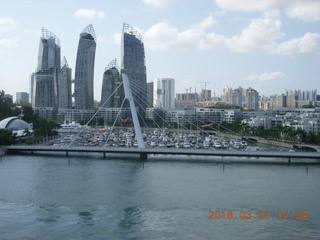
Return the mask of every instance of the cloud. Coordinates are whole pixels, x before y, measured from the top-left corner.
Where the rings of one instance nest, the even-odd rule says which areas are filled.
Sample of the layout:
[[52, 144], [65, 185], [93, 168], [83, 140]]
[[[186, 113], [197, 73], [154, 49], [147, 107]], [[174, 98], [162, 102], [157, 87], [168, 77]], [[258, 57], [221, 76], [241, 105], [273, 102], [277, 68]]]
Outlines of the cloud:
[[258, 51], [276, 55], [290, 55], [316, 52], [320, 53], [320, 44], [319, 33], [307, 33], [302, 36], [283, 41], [285, 34], [281, 31], [282, 23], [279, 17], [278, 11], [264, 12], [263, 17], [252, 19], [250, 23], [242, 29], [239, 33], [232, 36], [227, 36], [212, 32], [207, 29], [217, 23], [214, 17], [211, 15], [199, 23], [191, 25], [187, 29], [182, 31], [170, 25], [169, 21], [163, 21], [152, 26], [143, 34], [144, 42], [148, 48], [162, 50], [173, 49], [177, 50], [193, 48], [198, 48], [204, 50], [229, 49], [235, 52], [249, 52]]
[[171, 26], [168, 21], [163, 21], [155, 25], [154, 25], [143, 34], [144, 39], [147, 46], [152, 49], [185, 49], [190, 48], [197, 47], [199, 42], [205, 33], [204, 32], [206, 29], [212, 26], [217, 22], [211, 14], [210, 16], [205, 19], [199, 23], [191, 25], [187, 30], [181, 31]]
[[303, 36], [299, 38], [294, 38], [276, 45], [271, 49], [270, 50], [271, 53], [281, 55], [288, 55], [306, 53], [314, 52], [319, 53], [320, 51], [320, 34], [318, 33], [312, 33], [308, 32]]
[[284, 76], [285, 76], [285, 74], [279, 71], [275, 72], [272, 72], [268, 73], [268, 72], [260, 74], [255, 74], [249, 75], [249, 76], [245, 78], [245, 80], [250, 81], [267, 82], [275, 80], [280, 78]]
[[240, 34], [236, 35], [231, 38], [227, 40], [227, 46], [235, 51], [243, 52], [247, 52], [257, 50], [266, 50], [272, 45], [275, 40], [280, 39], [284, 35], [281, 31], [281, 21], [277, 19], [263, 18], [257, 18], [252, 20], [248, 26], [242, 30]]
[[2, 33], [10, 31], [15, 29], [17, 24], [13, 19], [7, 18], [0, 18], [0, 33]]
[[161, 22], [157, 24], [152, 26], [150, 29], [145, 32], [144, 37], [143, 35], [146, 44], [149, 48], [162, 49], [162, 50], [167, 49], [174, 47], [179, 31], [170, 25], [169, 22], [165, 21], [166, 22]]
[[276, 1], [277, 0], [258, 0], [260, 1], [254, 0], [214, 0], [214, 1], [220, 8], [233, 11], [263, 11], [268, 10], [274, 6]]
[[288, 16], [292, 18], [296, 18], [300, 19], [304, 21], [320, 21], [320, 0], [258, 0], [260, 1], [254, 0], [214, 0], [217, 6], [225, 10], [236, 11], [248, 11], [246, 12], [254, 11], [258, 11], [263, 12], [271, 10], [280, 9]]
[[[320, 50], [320, 44], [319, 33], [307, 33], [300, 37], [287, 40], [288, 41], [281, 41], [285, 35], [281, 30], [282, 22], [277, 18], [273, 18], [265, 17], [263, 18], [258, 18], [252, 19], [248, 26], [241, 30], [241, 32], [231, 37], [228, 37], [214, 33], [208, 33], [201, 40], [199, 44], [200, 48], [205, 50], [226, 48], [238, 52], [245, 52], [260, 51], [277, 55], [289, 55], [306, 53], [319, 52]], [[267, 16], [274, 16], [277, 14], [271, 13], [263, 15]]]
[[290, 17], [293, 18], [298, 18], [302, 20], [307, 22], [318, 21], [320, 20], [320, 1], [302, 1], [289, 6], [285, 9], [286, 14]]
[[19, 38], [20, 37], [16, 37], [14, 38], [6, 38], [0, 39], [0, 49], [4, 47], [5, 48], [12, 47], [16, 47], [18, 46]]
[[74, 11], [74, 16], [78, 17], [91, 18], [91, 19], [96, 18], [104, 18], [105, 16], [104, 12], [100, 11], [96, 11], [91, 9], [80, 9], [75, 12]]
[[148, 5], [152, 5], [151, 6], [159, 8], [160, 7], [164, 7], [168, 5], [173, 3], [176, 0], [143, 0], [144, 3]]

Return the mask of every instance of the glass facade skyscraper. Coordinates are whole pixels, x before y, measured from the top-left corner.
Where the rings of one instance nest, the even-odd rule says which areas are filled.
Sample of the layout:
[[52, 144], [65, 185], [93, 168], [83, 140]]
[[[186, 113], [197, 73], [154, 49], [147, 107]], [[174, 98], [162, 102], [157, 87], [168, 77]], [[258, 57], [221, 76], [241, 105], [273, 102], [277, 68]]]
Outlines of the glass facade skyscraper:
[[123, 93], [122, 88], [118, 87], [121, 83], [121, 78], [119, 72], [119, 67], [118, 63], [116, 59], [113, 59], [108, 65], [105, 69], [103, 76], [103, 79], [101, 95], [101, 104], [103, 104], [103, 107], [110, 108], [120, 108], [121, 106], [123, 97]]
[[94, 66], [95, 60], [96, 42], [96, 38], [94, 30], [91, 24], [84, 29], [80, 35], [76, 60], [75, 73], [75, 109], [94, 109]]
[[147, 103], [147, 79], [146, 75], [145, 52], [142, 37], [138, 31], [131, 26], [124, 22], [123, 27], [122, 35], [121, 62], [121, 72], [127, 75], [129, 79], [134, 100], [135, 100], [135, 105], [139, 108], [139, 112], [138, 116], [143, 119], [145, 118], [145, 114]]
[[34, 107], [57, 107], [58, 101], [58, 82], [60, 66], [60, 53], [61, 55], [60, 41], [53, 33], [46, 29], [42, 29], [40, 40], [38, 58], [38, 66], [35, 73], [35, 98]]
[[71, 68], [69, 68], [66, 58], [64, 57], [62, 60], [62, 61], [59, 78], [58, 91], [58, 107], [61, 108], [72, 108], [71, 88], [72, 72]]

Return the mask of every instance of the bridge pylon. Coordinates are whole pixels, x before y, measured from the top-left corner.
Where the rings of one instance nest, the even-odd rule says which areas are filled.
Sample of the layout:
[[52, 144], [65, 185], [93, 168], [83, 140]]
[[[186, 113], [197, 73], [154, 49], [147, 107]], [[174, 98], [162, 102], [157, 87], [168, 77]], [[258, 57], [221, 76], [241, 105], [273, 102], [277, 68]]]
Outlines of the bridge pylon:
[[[129, 101], [131, 113], [134, 125], [135, 133], [138, 144], [138, 147], [141, 149], [145, 149], [145, 145], [144, 143], [140, 125], [138, 118], [137, 112], [133, 97], [129, 80], [128, 76], [126, 74], [122, 74], [123, 86], [124, 86], [125, 98]], [[147, 157], [147, 155], [145, 154], [141, 154], [140, 157], [142, 159], [146, 159]]]

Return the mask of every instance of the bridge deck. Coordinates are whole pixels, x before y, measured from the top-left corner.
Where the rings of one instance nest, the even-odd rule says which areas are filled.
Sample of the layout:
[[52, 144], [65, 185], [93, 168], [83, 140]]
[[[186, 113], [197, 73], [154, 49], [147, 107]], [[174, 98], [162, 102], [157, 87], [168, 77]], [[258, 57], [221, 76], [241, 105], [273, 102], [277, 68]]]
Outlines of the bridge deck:
[[307, 159], [313, 159], [320, 164], [320, 153], [316, 152], [292, 152], [270, 151], [240, 151], [218, 150], [192, 149], [161, 148], [138, 148], [116, 147], [108, 147], [70, 146], [52, 146], [30, 145], [16, 145], [7, 147], [7, 151], [12, 153], [23, 152], [28, 152], [32, 153], [37, 152], [65, 152], [67, 156], [71, 152], [76, 152], [83, 153], [81, 152], [94, 153], [103, 153], [104, 155], [108, 153], [120, 153], [135, 154], [139, 154], [141, 158], [147, 158], [148, 155], [180, 155], [203, 156], [238, 157], [272, 158], [276, 158], [287, 159], [290, 164], [291, 159], [298, 159], [298, 158], [306, 160]]

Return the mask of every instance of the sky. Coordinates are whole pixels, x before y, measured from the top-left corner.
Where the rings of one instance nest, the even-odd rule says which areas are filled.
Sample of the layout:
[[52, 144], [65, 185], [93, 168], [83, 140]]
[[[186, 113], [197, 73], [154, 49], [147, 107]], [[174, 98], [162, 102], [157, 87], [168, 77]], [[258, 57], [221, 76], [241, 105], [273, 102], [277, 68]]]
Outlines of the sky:
[[320, 0], [116, 0], [46, 0], [0, 0], [0, 89], [15, 97], [16, 92], [30, 92], [30, 74], [36, 69], [41, 28], [46, 28], [55, 34], [61, 41], [61, 55], [65, 56], [74, 74], [79, 35], [87, 25], [92, 24], [98, 40], [96, 50], [94, 84], [94, 99], [100, 100], [104, 68], [115, 58], [120, 62], [121, 42], [121, 34], [123, 21], [136, 28], [142, 35], [145, 46], [147, 74], [147, 79], [149, 83], [156, 78], [175, 78], [175, 92], [198, 91], [205, 88], [212, 90], [212, 95], [221, 96], [225, 87], [252, 87], [262, 95], [281, 94], [287, 89], [317, 89], [320, 93]]

